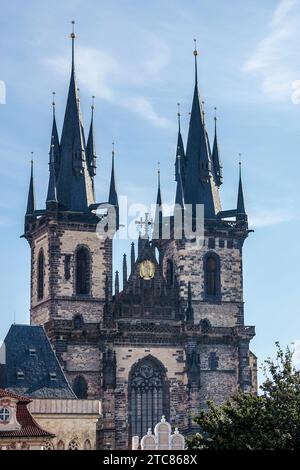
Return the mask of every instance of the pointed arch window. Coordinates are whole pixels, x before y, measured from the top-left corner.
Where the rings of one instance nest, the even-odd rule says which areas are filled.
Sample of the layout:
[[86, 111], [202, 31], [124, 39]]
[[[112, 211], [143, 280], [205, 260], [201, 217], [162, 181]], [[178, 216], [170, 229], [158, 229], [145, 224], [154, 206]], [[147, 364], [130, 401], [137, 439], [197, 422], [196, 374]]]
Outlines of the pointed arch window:
[[167, 282], [168, 286], [172, 287], [174, 284], [174, 264], [172, 260], [170, 259], [168, 259], [167, 262]]
[[90, 290], [90, 253], [86, 248], [82, 247], [77, 250], [76, 255], [76, 293], [80, 295], [84, 295], [89, 294]]
[[146, 434], [149, 428], [153, 430], [155, 426], [161, 419], [162, 415], [166, 415], [167, 420], [169, 415], [169, 387], [164, 366], [158, 360], [151, 356], [147, 357], [137, 362], [132, 368], [129, 377], [129, 412], [130, 430], [131, 437], [137, 435], [141, 438]]
[[84, 377], [80, 375], [75, 378], [73, 385], [73, 390], [78, 399], [86, 399], [87, 397], [87, 383]]
[[214, 298], [220, 295], [220, 260], [217, 254], [214, 253], [210, 253], [205, 257], [204, 262], [205, 288], [205, 293], [206, 297]]
[[44, 279], [45, 263], [44, 254], [43, 250], [40, 250], [38, 257], [37, 276], [37, 294], [38, 300], [42, 300], [44, 296]]

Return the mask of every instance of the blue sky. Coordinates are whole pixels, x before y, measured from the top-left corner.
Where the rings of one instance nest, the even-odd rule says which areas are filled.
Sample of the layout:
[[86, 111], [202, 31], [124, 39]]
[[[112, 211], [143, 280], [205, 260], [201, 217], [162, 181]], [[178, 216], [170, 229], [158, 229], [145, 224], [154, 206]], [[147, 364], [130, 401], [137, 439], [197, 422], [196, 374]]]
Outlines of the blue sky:
[[[116, 162], [119, 193], [128, 195], [130, 201], [153, 203], [156, 195], [156, 162], [161, 161], [162, 189], [164, 202], [172, 202], [174, 197], [174, 163], [177, 128], [177, 101], [181, 103], [183, 136], [185, 140], [193, 89], [193, 38], [197, 37], [199, 53], [198, 69], [201, 94], [205, 102], [207, 126], [212, 137], [214, 105], [218, 108], [219, 142], [223, 164], [224, 179], [221, 194], [224, 209], [233, 208], [236, 202], [239, 151], [243, 156], [243, 175], [246, 204], [251, 226], [255, 231], [245, 243], [244, 258], [245, 315], [247, 324], [256, 325], [257, 335], [251, 347], [261, 360], [274, 353], [274, 342], [279, 340], [283, 346], [296, 340], [298, 361], [300, 365], [300, 316], [297, 284], [300, 253], [298, 245], [300, 196], [299, 191], [300, 108], [298, 103], [300, 72], [300, 0], [249, 0], [241, 2], [237, 0], [154, 0], [147, 2], [132, 0], [68, 0], [51, 2], [2, 0], [0, 20], [0, 79], [6, 83], [6, 105], [0, 105], [0, 164], [1, 293], [0, 338], [4, 337], [15, 315], [18, 323], [29, 322], [29, 280], [30, 252], [26, 240], [18, 238], [22, 234], [29, 173], [30, 152], [34, 151], [37, 198], [40, 209], [45, 205], [50, 135], [52, 90], [56, 92], [58, 128], [61, 129], [70, 72], [70, 20], [76, 19], [76, 67], [85, 127], [89, 125], [91, 95], [96, 94], [95, 118], [98, 161], [97, 200], [107, 200], [110, 165], [111, 142], [116, 141]], [[127, 242], [120, 241], [116, 244], [115, 265], [117, 269], [123, 250], [129, 250]]]

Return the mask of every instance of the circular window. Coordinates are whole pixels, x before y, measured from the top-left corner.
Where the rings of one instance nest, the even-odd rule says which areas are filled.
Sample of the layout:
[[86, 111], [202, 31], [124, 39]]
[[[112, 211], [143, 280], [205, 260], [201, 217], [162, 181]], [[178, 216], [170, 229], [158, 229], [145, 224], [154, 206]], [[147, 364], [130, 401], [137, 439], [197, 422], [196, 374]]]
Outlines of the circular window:
[[0, 421], [3, 422], [8, 422], [10, 419], [10, 410], [8, 408], [4, 408], [4, 407], [0, 409]]

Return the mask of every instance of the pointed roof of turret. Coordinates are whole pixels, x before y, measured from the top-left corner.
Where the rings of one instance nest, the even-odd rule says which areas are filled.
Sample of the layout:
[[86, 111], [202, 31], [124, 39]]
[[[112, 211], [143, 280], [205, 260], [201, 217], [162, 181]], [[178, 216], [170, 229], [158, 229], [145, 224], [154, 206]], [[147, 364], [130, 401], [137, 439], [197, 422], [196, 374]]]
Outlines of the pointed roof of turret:
[[53, 92], [52, 108], [53, 110], [53, 120], [51, 133], [51, 137], [49, 155], [51, 155], [52, 149], [52, 145], [54, 146], [53, 150], [55, 171], [56, 179], [58, 176], [60, 160], [60, 146], [57, 128], [55, 110], [56, 103], [55, 102], [55, 92]]
[[26, 215], [33, 215], [36, 208], [35, 201], [35, 192], [34, 185], [33, 166], [33, 159], [31, 159], [31, 171], [29, 187], [28, 193], [27, 204]]
[[178, 178], [177, 183], [175, 200], [175, 204], [178, 204], [183, 210], [184, 208], [184, 190], [183, 185], [180, 168], [181, 166], [181, 161], [180, 163], [181, 158], [179, 154], [177, 157], [178, 161], [178, 169], [179, 167]]
[[55, 149], [54, 140], [54, 135], [52, 138], [52, 143], [50, 152], [49, 171], [49, 179], [47, 196], [46, 203], [46, 207], [50, 209], [51, 208], [58, 203], [57, 198], [56, 180], [55, 169], [55, 164], [54, 147]]
[[87, 169], [85, 140], [84, 136], [82, 119], [80, 109], [80, 103], [78, 89], [76, 84], [74, 56], [74, 44], [76, 36], [74, 30], [74, 22], [72, 22], [73, 26], [73, 30], [71, 34], [72, 44], [72, 62], [70, 83], [64, 120], [60, 146], [60, 164], [57, 185], [58, 201], [68, 210], [82, 212], [87, 212], [89, 207], [94, 201], [92, 180]]
[[[222, 168], [219, 149], [217, 135], [217, 117], [215, 113], [214, 122], [215, 120], [215, 128], [214, 139], [212, 155], [212, 159], [214, 174], [214, 176], [217, 187], [220, 187], [222, 183]], [[216, 108], [215, 107], [215, 112], [216, 112]]]
[[156, 239], [161, 239], [162, 237], [162, 222], [163, 218], [162, 205], [161, 188], [160, 179], [160, 165], [158, 162], [157, 179], [158, 177], [157, 184], [157, 193], [156, 204], [154, 221], [154, 225], [153, 238]]
[[207, 134], [205, 127], [203, 103], [200, 102], [198, 87], [197, 64], [197, 57], [198, 53], [195, 45], [194, 55], [195, 59], [195, 80], [194, 93], [191, 113], [186, 151], [186, 169], [185, 184], [184, 188], [185, 192], [185, 200], [186, 204], [192, 204], [193, 208], [198, 204], [204, 204], [204, 210], [205, 218], [210, 219], [214, 219], [216, 215], [220, 210], [220, 203], [218, 190], [211, 175], [211, 164], [209, 146]]
[[239, 161], [239, 182], [238, 189], [237, 208], [237, 217], [242, 216], [242, 217], [246, 216], [245, 206], [244, 201], [243, 189], [242, 185], [241, 166], [241, 161]]
[[89, 172], [91, 176], [95, 176], [96, 174], [96, 149], [95, 145], [94, 126], [94, 108], [95, 110], [94, 100], [95, 96], [92, 97], [93, 101], [91, 107], [91, 120], [89, 132], [86, 149], [87, 155], [87, 161]]
[[114, 162], [115, 160], [115, 156], [114, 143], [112, 143], [112, 160], [111, 175], [109, 192], [109, 196], [108, 200], [109, 204], [114, 205], [112, 206], [118, 207], [118, 196], [116, 187], [115, 170]]
[[[181, 125], [180, 116], [181, 118], [180, 109], [180, 103], [177, 103], [178, 109], [178, 114], [177, 112], [178, 120], [178, 130], [177, 145], [176, 149], [175, 170], [175, 181], [178, 182], [178, 176], [179, 170], [178, 166], [179, 160], [181, 165], [180, 169], [181, 175], [181, 176], [183, 184], [184, 184], [184, 180], [186, 167], [186, 159], [184, 146], [181, 131]], [[180, 156], [180, 160], [179, 159], [178, 161], [178, 156]]]

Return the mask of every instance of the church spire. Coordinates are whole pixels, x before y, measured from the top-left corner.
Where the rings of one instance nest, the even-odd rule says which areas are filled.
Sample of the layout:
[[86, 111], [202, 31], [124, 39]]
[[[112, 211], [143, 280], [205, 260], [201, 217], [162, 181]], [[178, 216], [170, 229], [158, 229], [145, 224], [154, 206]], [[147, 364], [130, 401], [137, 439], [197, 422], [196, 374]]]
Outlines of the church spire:
[[93, 119], [94, 117], [94, 111], [95, 107], [94, 102], [95, 96], [92, 97], [91, 114], [91, 120], [86, 150], [87, 152], [87, 162], [90, 176], [92, 176], [92, 177], [96, 175], [96, 150], [95, 146], [94, 127]]
[[214, 139], [212, 157], [213, 168], [214, 172], [214, 176], [217, 187], [220, 187], [222, 183], [222, 167], [220, 158], [220, 154], [218, 145], [217, 132], [217, 123], [216, 108], [214, 108], [215, 112], [214, 123], [215, 121], [215, 128]]
[[[178, 181], [178, 177], [179, 171], [178, 165], [179, 161], [181, 165], [180, 170], [183, 186], [184, 184], [186, 165], [185, 153], [183, 141], [181, 133], [181, 124], [180, 120], [181, 116], [180, 109], [180, 103], [177, 103], [178, 109], [177, 118], [178, 116], [178, 130], [177, 145], [176, 150], [175, 171], [175, 181], [179, 182]], [[179, 159], [178, 161], [178, 156], [180, 156], [180, 160]]]
[[131, 274], [133, 274], [135, 265], [135, 245], [133, 241], [131, 244]]
[[197, 51], [195, 42], [194, 58], [195, 56], [195, 80], [194, 93], [190, 120], [186, 153], [186, 167], [185, 184], [184, 188], [185, 192], [185, 202], [192, 205], [194, 215], [197, 204], [204, 204], [204, 214], [206, 219], [214, 219], [217, 213], [220, 209], [220, 204], [218, 192], [214, 182], [211, 176], [211, 166], [209, 144], [204, 122], [203, 103], [200, 102], [198, 87], [197, 62], [198, 51]]
[[47, 196], [46, 203], [46, 208], [50, 210], [56, 209], [58, 204], [57, 197], [56, 181], [55, 168], [55, 164], [54, 147], [55, 149], [54, 140], [54, 136], [52, 136], [52, 143], [50, 152], [49, 171], [49, 179]]
[[54, 146], [53, 150], [54, 158], [54, 163], [56, 179], [58, 177], [60, 158], [60, 147], [58, 134], [56, 121], [55, 108], [56, 105], [55, 100], [55, 92], [53, 92], [52, 95], [53, 97], [52, 102], [53, 120], [52, 124], [51, 137], [49, 155], [51, 155], [52, 151], [52, 145]]
[[127, 270], [127, 257], [125, 253], [123, 255], [123, 289], [124, 291], [127, 281], [127, 275], [128, 277]]
[[241, 160], [240, 158], [239, 165], [239, 184], [238, 189], [237, 208], [237, 220], [242, 220], [247, 221], [247, 215], [245, 209], [244, 199], [242, 183], [241, 166]]
[[114, 143], [112, 143], [112, 161], [111, 176], [109, 194], [108, 203], [111, 205], [115, 207], [116, 213], [116, 230], [120, 229], [119, 228], [119, 207], [117, 191], [116, 186], [115, 175], [114, 160], [115, 158]]
[[60, 164], [57, 185], [58, 201], [68, 210], [79, 212], [87, 212], [90, 204], [94, 203], [93, 188], [92, 179], [88, 171], [86, 159], [85, 141], [82, 121], [80, 109], [80, 103], [77, 85], [75, 75], [75, 60], [74, 56], [75, 42], [74, 21], [72, 21], [72, 31], [71, 35], [72, 45], [72, 56], [71, 75], [68, 95], [60, 146]]
[[[33, 215], [36, 208], [35, 201], [35, 192], [34, 185], [33, 166], [33, 157], [31, 160], [31, 171], [29, 187], [28, 194], [27, 203], [26, 216], [31, 216]], [[32, 154], [33, 156], [33, 151]]]
[[118, 269], [115, 273], [115, 296], [118, 296], [119, 294], [119, 273]]
[[156, 239], [161, 239], [162, 237], [162, 224], [163, 220], [162, 203], [161, 191], [160, 178], [160, 164], [158, 161], [158, 165], [157, 176], [158, 180], [156, 204], [155, 214], [154, 221], [154, 229], [153, 238]]

